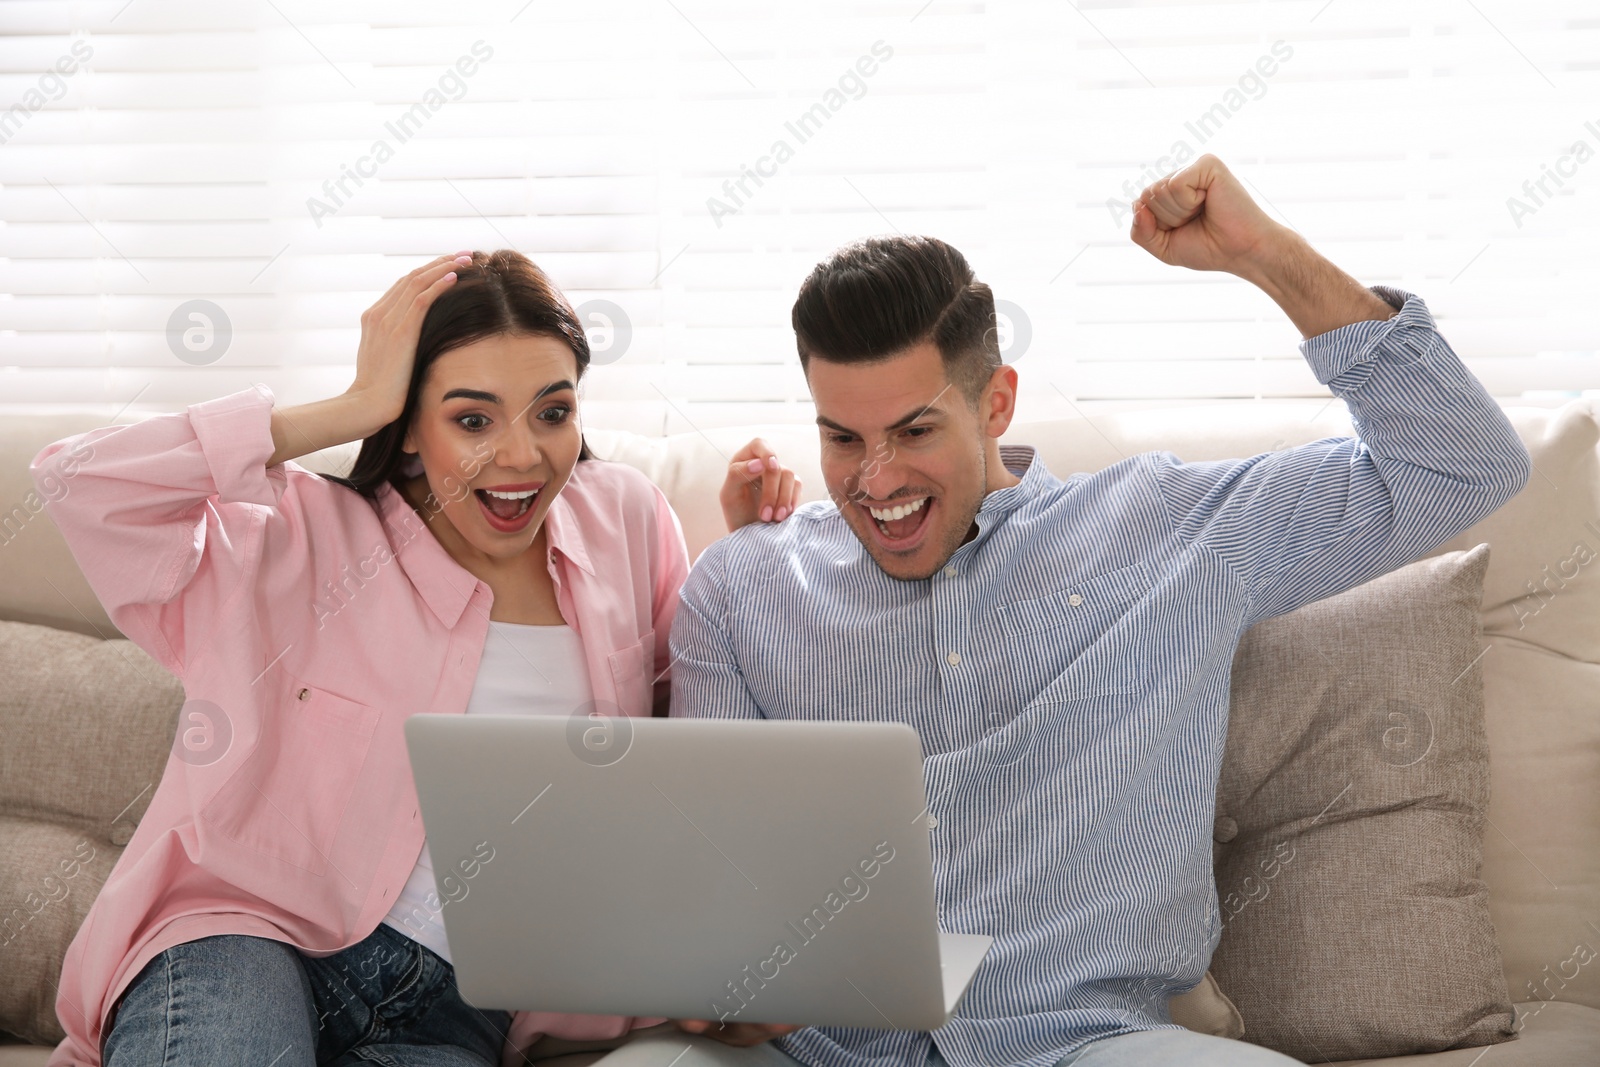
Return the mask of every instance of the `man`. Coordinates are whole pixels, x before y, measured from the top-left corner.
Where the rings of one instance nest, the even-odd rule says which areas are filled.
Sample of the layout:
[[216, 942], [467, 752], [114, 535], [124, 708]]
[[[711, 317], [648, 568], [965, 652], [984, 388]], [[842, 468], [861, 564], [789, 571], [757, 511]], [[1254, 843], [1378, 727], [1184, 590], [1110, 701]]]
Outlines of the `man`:
[[1200, 981], [1221, 931], [1211, 860], [1215, 791], [1225, 737], [1231, 660], [1240, 636], [1255, 623], [1340, 592], [1416, 559], [1501, 505], [1527, 482], [1532, 462], [1504, 415], [1439, 335], [1422, 300], [1389, 288], [1365, 289], [1263, 213], [1219, 160], [1208, 156], [1146, 190], [1135, 204], [1132, 239], [1168, 264], [1234, 273], [1268, 292], [1307, 339], [1300, 347], [1318, 378], [1348, 403], [1358, 434], [1237, 460], [1189, 464], [1158, 451], [1060, 481], [1028, 450], [998, 446], [1014, 414], [1017, 374], [998, 359], [991, 294], [952, 247], [928, 238], [883, 238], [845, 247], [815, 269], [801, 288], [792, 317], [820, 428], [823, 470], [833, 503], [804, 504], [785, 524], [751, 526], [707, 549], [685, 586], [673, 633], [673, 715], [901, 720], [917, 728], [924, 747], [941, 928], [996, 938], [957, 1015], [936, 1033], [681, 1024], [740, 1045], [778, 1035], [785, 1054], [808, 1065], [1238, 1065], [1295, 1063], [1261, 1047], [1190, 1032], [1169, 1022], [1166, 1000]]

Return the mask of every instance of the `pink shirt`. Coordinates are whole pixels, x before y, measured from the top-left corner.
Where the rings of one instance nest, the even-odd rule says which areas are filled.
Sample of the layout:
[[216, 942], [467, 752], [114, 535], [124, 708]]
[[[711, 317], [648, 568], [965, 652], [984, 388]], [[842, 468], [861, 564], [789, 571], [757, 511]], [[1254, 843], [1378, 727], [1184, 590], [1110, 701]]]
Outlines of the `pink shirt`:
[[[119, 629], [183, 682], [188, 702], [178, 731], [205, 728], [190, 712], [209, 702], [218, 757], [170, 757], [154, 798], [65, 955], [56, 1008], [67, 1035], [48, 1063], [98, 1065], [105, 1018], [118, 996], [149, 960], [173, 945], [216, 934], [249, 934], [288, 942], [310, 956], [328, 956], [366, 938], [390, 908], [419, 855], [425, 838], [401, 726], [410, 714], [464, 712], [487, 637], [491, 589], [454, 561], [398, 492], [385, 484], [376, 504], [291, 462], [270, 468], [272, 392], [258, 386], [131, 425], [96, 429], [43, 448], [29, 466], [35, 481], [54, 470], [67, 489], [47, 507], [93, 589]], [[550, 566], [562, 618], [581, 634], [594, 697], [644, 717], [669, 664], [668, 634], [688, 562], [679, 522], [659, 490], [631, 467], [592, 460], [580, 463], [546, 515]], [[517, 1012], [501, 1053], [507, 1067], [541, 1034], [580, 1039], [613, 1037], [661, 1019]]]

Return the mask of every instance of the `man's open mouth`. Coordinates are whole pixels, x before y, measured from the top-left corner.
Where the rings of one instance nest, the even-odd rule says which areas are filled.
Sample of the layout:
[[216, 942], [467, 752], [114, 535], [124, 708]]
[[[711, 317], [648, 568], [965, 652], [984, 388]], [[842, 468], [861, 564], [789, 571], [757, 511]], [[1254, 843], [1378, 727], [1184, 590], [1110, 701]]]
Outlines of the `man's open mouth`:
[[865, 513], [881, 544], [891, 550], [902, 551], [913, 547], [919, 539], [936, 502], [935, 497], [926, 496], [918, 498], [907, 498], [885, 507], [873, 507], [862, 504], [858, 505]]

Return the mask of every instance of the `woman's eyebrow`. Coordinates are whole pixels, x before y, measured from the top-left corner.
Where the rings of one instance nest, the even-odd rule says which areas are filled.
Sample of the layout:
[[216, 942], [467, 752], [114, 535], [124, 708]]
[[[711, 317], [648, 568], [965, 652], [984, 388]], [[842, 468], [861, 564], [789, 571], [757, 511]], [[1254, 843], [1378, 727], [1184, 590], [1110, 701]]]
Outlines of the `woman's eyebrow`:
[[[462, 388], [448, 390], [441, 399], [446, 401], [455, 398], [473, 399], [496, 404], [502, 404], [504, 400], [496, 394], [481, 390]], [[576, 388], [570, 380], [563, 379], [545, 386], [535, 397], [534, 402], [549, 394], [565, 389], [572, 390]]]
[[455, 398], [473, 399], [496, 404], [503, 402], [499, 396], [490, 392], [480, 390], [460, 388], [447, 391], [441, 399], [446, 401]]

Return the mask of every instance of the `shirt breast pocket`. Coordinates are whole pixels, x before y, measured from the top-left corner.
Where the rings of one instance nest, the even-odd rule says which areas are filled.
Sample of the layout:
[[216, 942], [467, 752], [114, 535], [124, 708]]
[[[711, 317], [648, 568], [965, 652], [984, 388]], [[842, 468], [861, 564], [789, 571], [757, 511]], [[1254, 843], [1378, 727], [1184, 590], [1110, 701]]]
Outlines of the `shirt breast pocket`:
[[351, 797], [368, 752], [379, 715], [378, 709], [293, 680], [287, 690], [268, 710], [253, 749], [199, 814], [199, 821], [235, 842], [314, 874], [325, 873]]
[[638, 644], [620, 649], [611, 653], [608, 658], [619, 707], [624, 715], [647, 716], [651, 713], [653, 702], [655, 635], [652, 629], [643, 634]]
[[1046, 695], [1066, 700], [1089, 696], [1140, 691], [1147, 682], [1153, 645], [1147, 622], [1130, 617], [1131, 609], [1149, 594], [1154, 584], [1154, 571], [1148, 563], [1140, 562], [1111, 571], [1070, 580], [1067, 584], [1040, 596], [1016, 600], [1000, 611], [1010, 647], [1005, 658], [1010, 668], [1012, 693], [1019, 709]]

